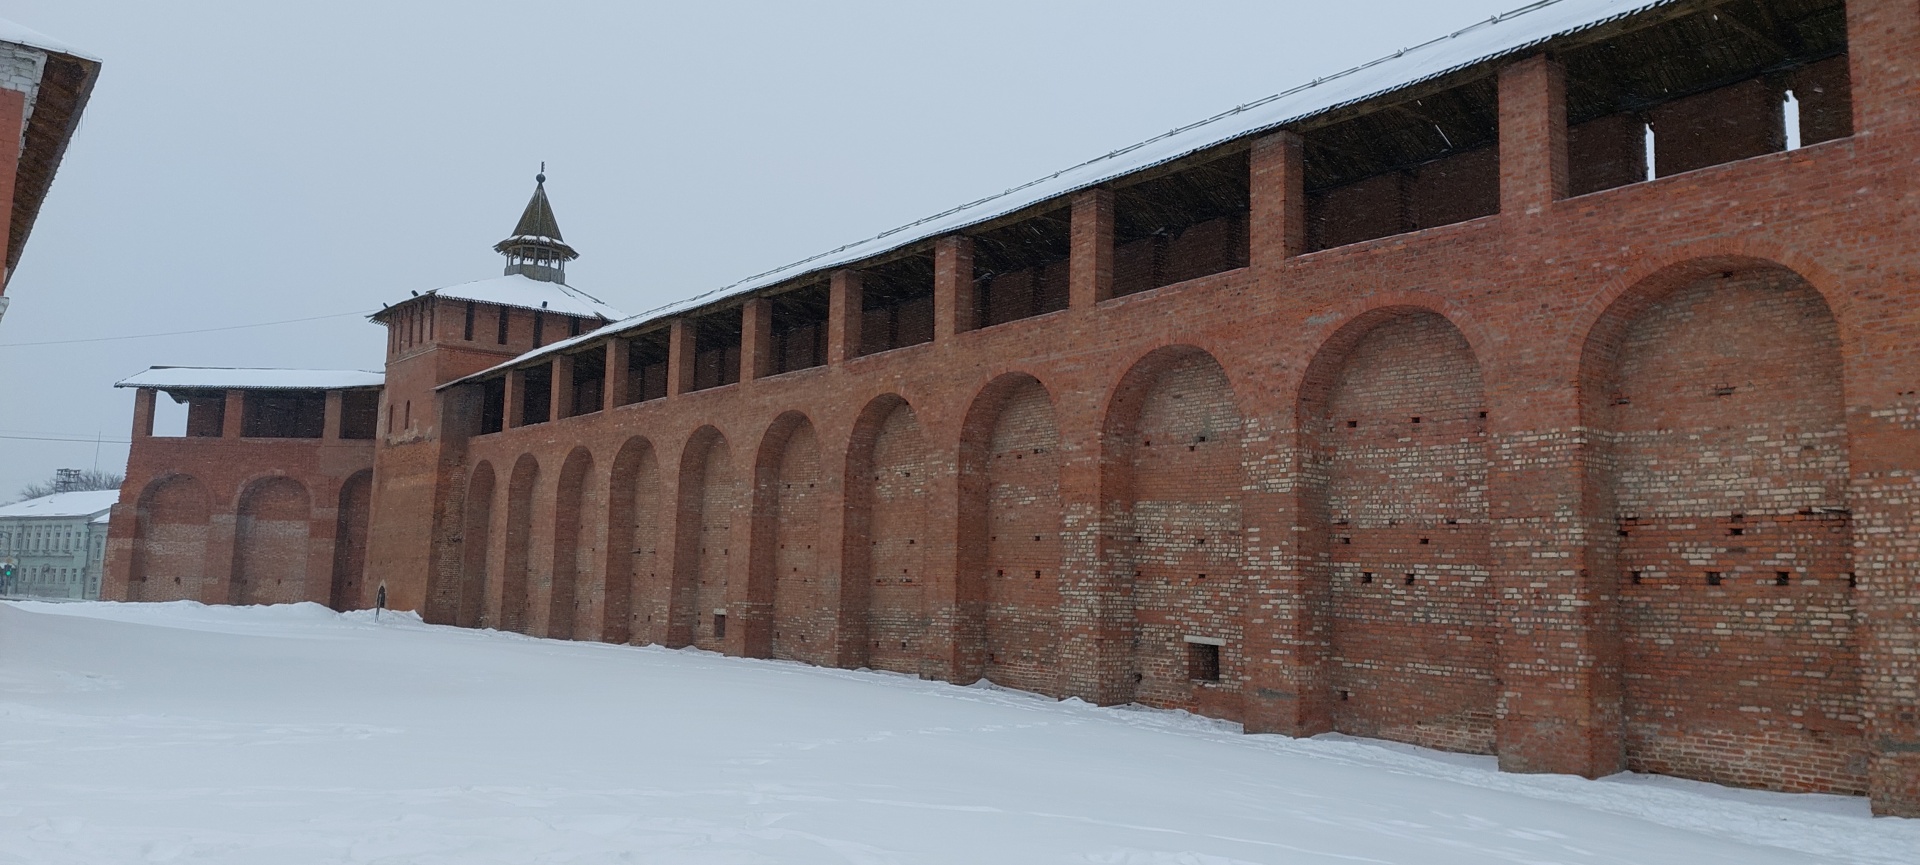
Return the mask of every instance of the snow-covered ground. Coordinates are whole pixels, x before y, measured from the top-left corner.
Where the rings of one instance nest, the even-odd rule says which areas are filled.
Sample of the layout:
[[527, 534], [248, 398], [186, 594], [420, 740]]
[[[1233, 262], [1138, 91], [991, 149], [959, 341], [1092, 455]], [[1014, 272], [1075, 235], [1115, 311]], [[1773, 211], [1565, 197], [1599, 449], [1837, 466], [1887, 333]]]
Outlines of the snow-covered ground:
[[1871, 819], [1861, 799], [1769, 794], [1627, 775], [1603, 780], [1497, 774], [1490, 761], [1338, 737], [1242, 736], [1235, 726], [1175, 713], [1056, 702], [1014, 692], [683, 651], [563, 642], [428, 626], [409, 616], [338, 615], [314, 605], [225, 608], [181, 604], [0, 604], [0, 863], [396, 863], [1123, 863], [1127, 865], [1224, 865], [1228, 863], [1741, 863], [1920, 863], [1920, 820]]

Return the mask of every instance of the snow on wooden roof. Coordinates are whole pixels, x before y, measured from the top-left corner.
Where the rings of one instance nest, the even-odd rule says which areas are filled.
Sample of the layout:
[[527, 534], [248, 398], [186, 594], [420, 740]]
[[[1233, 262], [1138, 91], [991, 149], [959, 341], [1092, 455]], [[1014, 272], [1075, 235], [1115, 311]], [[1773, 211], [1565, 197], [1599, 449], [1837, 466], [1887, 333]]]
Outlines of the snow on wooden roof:
[[1037, 204], [1233, 141], [1295, 123], [1487, 62], [1529, 50], [1543, 43], [1679, 0], [1540, 0], [1446, 35], [1235, 108], [1029, 182], [888, 231], [605, 326], [594, 331], [551, 344], [484, 371], [446, 383], [443, 388], [474, 379], [620, 331], [631, 330], [657, 320], [863, 260], [1017, 212]]
[[384, 373], [358, 370], [288, 369], [186, 367], [157, 366], [117, 382], [114, 387], [128, 388], [244, 390], [248, 389], [327, 390], [380, 387], [384, 382]]
[[98, 62], [100, 58], [34, 30], [5, 19], [0, 19], [0, 42], [22, 45], [54, 53], [64, 54], [83, 59]]
[[0, 518], [92, 517], [104, 514], [119, 500], [119, 490], [104, 490], [57, 493], [0, 507]]
[[545, 310], [562, 314], [584, 317], [599, 317], [610, 321], [623, 319], [623, 313], [578, 289], [559, 283], [536, 280], [521, 274], [516, 273], [489, 279], [436, 289], [428, 294], [455, 299], [476, 301], [532, 310]]

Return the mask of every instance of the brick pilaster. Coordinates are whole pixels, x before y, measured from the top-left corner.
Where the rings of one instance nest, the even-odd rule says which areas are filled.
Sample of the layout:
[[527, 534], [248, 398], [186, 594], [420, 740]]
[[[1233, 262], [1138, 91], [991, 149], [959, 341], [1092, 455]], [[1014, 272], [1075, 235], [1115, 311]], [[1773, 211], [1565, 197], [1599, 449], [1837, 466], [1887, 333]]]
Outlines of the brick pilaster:
[[1076, 193], [1071, 200], [1070, 258], [1069, 273], [1069, 306], [1074, 309], [1087, 309], [1112, 296], [1114, 243], [1114, 208], [1112, 191], [1104, 188], [1093, 188]]
[[1301, 137], [1295, 133], [1283, 130], [1254, 141], [1250, 161], [1250, 254], [1252, 267], [1269, 267], [1305, 252], [1305, 218], [1304, 166]]
[[1539, 213], [1554, 201], [1566, 197], [1568, 190], [1567, 137], [1564, 72], [1561, 66], [1542, 54], [1503, 68], [1499, 75], [1499, 153], [1501, 213], [1512, 215]]
[[973, 240], [963, 235], [951, 235], [938, 239], [935, 249], [935, 342], [945, 341], [957, 333], [971, 330], [976, 327], [973, 270]]
[[851, 270], [838, 270], [831, 275], [829, 310], [827, 353], [828, 364], [836, 365], [858, 356], [861, 342], [861, 312], [862, 306], [861, 273]]

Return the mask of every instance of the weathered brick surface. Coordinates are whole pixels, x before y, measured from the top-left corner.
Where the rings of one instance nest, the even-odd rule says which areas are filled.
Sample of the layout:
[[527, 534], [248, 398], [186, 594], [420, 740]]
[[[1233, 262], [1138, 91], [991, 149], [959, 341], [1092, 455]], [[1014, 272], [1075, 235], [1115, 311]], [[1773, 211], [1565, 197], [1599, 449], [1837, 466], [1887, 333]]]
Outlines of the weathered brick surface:
[[[1920, 815], [1920, 341], [1920, 220], [1908, 204], [1920, 131], [1920, 12], [1908, 1], [1848, 2], [1850, 82], [1818, 69], [1824, 109], [1850, 93], [1853, 122], [1817, 121], [1828, 141], [1568, 197], [1633, 175], [1630, 123], [1599, 138], [1611, 167], [1570, 166], [1562, 79], [1546, 57], [1514, 58], [1501, 69], [1498, 155], [1452, 177], [1499, 206], [1490, 216], [1307, 252], [1330, 237], [1373, 234], [1373, 223], [1309, 227], [1299, 135], [1279, 130], [1245, 146], [1251, 203], [1243, 223], [1184, 228], [1186, 280], [1135, 292], [1169, 264], [1161, 238], [1115, 249], [1116, 187], [1078, 191], [1071, 203], [1069, 308], [975, 327], [966, 238], [934, 241], [933, 341], [861, 356], [861, 272], [832, 273], [826, 366], [773, 375], [758, 335], [743, 342], [742, 381], [691, 392], [691, 342], [676, 322], [667, 396], [478, 436], [466, 385], [444, 391], [416, 434], [381, 441], [367, 582], [387, 581], [397, 602], [458, 596], [429, 614], [466, 624], [469, 587], [486, 587], [480, 623], [529, 631], [575, 497], [580, 537], [605, 532], [600, 552], [574, 556], [576, 608], [628, 609], [628, 629], [606, 626], [596, 636], [1006, 684], [1053, 695], [1178, 706], [1297, 736], [1336, 729], [1497, 756], [1505, 769], [1601, 775], [1631, 767], [1756, 787], [1869, 793], [1878, 812]], [[116, 540], [144, 532], [147, 572], [188, 577], [194, 549], [231, 557], [231, 485], [153, 486], [147, 517], [116, 521]], [[1187, 638], [1221, 640], [1221, 682], [1192, 682]], [[579, 450], [583, 492], [561, 495], [565, 464]], [[451, 364], [404, 387], [470, 373]], [[728, 609], [728, 636], [713, 636], [713, 610]], [[1357, 186], [1339, 195], [1402, 200]]]
[[1497, 691], [1493, 594], [1488, 549], [1486, 406], [1479, 367], [1463, 335], [1441, 316], [1424, 310], [1381, 317], [1348, 351], [1327, 383], [1324, 412], [1311, 420], [1321, 427], [1331, 591], [1331, 650], [1335, 730], [1461, 751], [1492, 753]]

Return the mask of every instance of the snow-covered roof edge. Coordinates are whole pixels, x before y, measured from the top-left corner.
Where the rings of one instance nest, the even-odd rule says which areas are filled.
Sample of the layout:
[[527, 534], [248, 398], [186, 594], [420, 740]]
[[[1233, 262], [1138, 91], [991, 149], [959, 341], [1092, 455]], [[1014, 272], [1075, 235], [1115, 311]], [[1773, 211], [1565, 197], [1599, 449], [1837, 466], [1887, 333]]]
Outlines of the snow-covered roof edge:
[[0, 518], [47, 518], [92, 516], [109, 510], [118, 500], [119, 490], [92, 490], [55, 493], [6, 505], [0, 505]]
[[155, 366], [115, 383], [116, 388], [262, 390], [329, 390], [380, 387], [384, 385], [384, 373], [361, 370], [239, 368]]
[[1448, 34], [1226, 111], [1054, 173], [855, 242], [603, 326], [598, 329], [535, 349], [504, 363], [438, 386], [442, 389], [470, 381], [618, 332], [631, 330], [674, 315], [859, 261], [1017, 212], [1040, 203], [1231, 142], [1363, 102], [1536, 47], [1550, 41], [1682, 0], [1540, 0]]
[[6, 19], [0, 19], [0, 42], [23, 45], [52, 53], [63, 54], [99, 63], [101, 58], [62, 42], [39, 32]]

